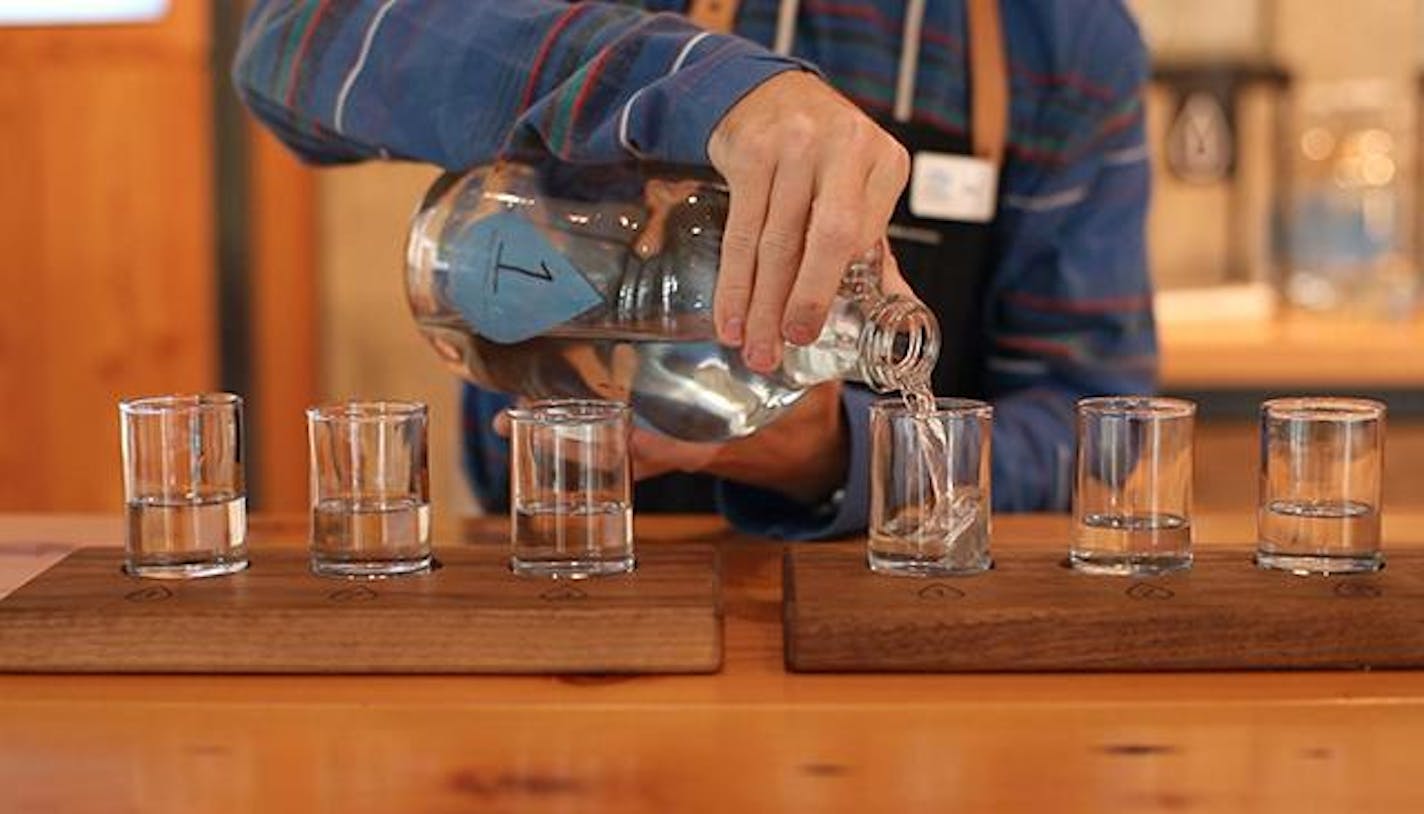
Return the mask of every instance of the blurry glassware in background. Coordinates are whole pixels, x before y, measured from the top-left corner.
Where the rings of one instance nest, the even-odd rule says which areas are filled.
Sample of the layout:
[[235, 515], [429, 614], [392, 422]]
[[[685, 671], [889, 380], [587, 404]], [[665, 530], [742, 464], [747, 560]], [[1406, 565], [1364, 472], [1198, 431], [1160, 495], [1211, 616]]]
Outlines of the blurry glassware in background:
[[1159, 314], [1168, 319], [1264, 318], [1271, 315], [1277, 298], [1272, 284], [1278, 262], [1270, 238], [1271, 214], [1286, 180], [1275, 146], [1281, 141], [1290, 84], [1290, 74], [1272, 58], [1273, 5], [1252, 0], [1205, 0], [1188, 4], [1167, 0], [1133, 0], [1132, 5], [1152, 55], [1153, 73], [1147, 92], [1148, 143], [1153, 164], [1153, 202], [1148, 227], [1150, 258]]
[[[1277, 263], [1270, 239], [1271, 213], [1289, 180], [1274, 148], [1283, 132], [1291, 85], [1290, 77], [1279, 66], [1255, 61], [1157, 61], [1149, 90], [1149, 142], [1154, 158], [1154, 200], [1148, 223], [1152, 273], [1157, 289], [1169, 298], [1173, 292], [1191, 292], [1195, 300], [1203, 289], [1212, 291], [1215, 300], [1226, 299], [1248, 303], [1247, 316], [1268, 316], [1275, 300], [1271, 284]], [[1211, 307], [1212, 316], [1220, 316], [1220, 309]]]
[[[1415, 183], [1411, 200], [1415, 219], [1412, 237], [1414, 246], [1415, 268], [1416, 274], [1424, 271], [1424, 159], [1417, 151], [1413, 156]], [[1419, 70], [1416, 77], [1417, 97], [1415, 103], [1415, 130], [1414, 135], [1416, 146], [1419, 139], [1424, 139], [1424, 0], [1420, 0], [1421, 12], [1418, 16], [1420, 23], [1420, 37]]]
[[1405, 317], [1412, 313], [1418, 290], [1417, 270], [1409, 255], [1412, 237], [1412, 203], [1409, 185], [1414, 133], [1409, 106], [1388, 80], [1356, 80], [1310, 84], [1299, 89], [1298, 108], [1285, 150], [1292, 164], [1292, 193], [1281, 208], [1280, 238], [1287, 265], [1282, 281], [1285, 298], [1294, 306], [1317, 311], [1352, 310], [1373, 316]]

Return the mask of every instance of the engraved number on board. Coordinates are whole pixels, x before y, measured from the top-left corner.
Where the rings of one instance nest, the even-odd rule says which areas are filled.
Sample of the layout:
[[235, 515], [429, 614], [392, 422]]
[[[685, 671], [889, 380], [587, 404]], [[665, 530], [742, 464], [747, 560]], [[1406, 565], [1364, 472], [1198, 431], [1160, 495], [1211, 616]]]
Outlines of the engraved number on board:
[[1146, 582], [1138, 582], [1129, 587], [1126, 591], [1128, 597], [1139, 600], [1170, 600], [1176, 595], [1172, 590], [1162, 586]]
[[1383, 595], [1383, 591], [1379, 586], [1367, 583], [1346, 580], [1337, 583], [1333, 590], [1335, 595], [1344, 598], [1376, 598]]
[[144, 588], [135, 590], [125, 595], [125, 599], [132, 602], [152, 602], [170, 599], [173, 597], [172, 591], [168, 588], [164, 586], [151, 586]]
[[958, 599], [965, 597], [965, 592], [959, 588], [941, 583], [932, 583], [919, 589], [916, 595], [923, 600], [935, 600]]
[[586, 599], [588, 596], [583, 590], [569, 585], [559, 585], [546, 590], [539, 594], [539, 598], [548, 601], [560, 601]]

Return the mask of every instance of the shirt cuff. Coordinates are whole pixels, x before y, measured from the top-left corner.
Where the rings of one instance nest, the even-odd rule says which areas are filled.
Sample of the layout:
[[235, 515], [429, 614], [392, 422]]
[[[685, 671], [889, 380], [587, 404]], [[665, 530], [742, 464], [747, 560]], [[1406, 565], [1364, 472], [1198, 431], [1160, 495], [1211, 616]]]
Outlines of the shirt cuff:
[[867, 525], [869, 500], [869, 407], [881, 397], [861, 386], [847, 385], [842, 390], [842, 407], [848, 433], [849, 453], [845, 483], [829, 500], [813, 505], [803, 504], [774, 491], [721, 479], [716, 484], [718, 506], [724, 517], [740, 532], [789, 540], [806, 540], [842, 537], [863, 533]]
[[813, 65], [798, 59], [780, 56], [751, 41], [733, 35], [703, 34], [688, 52], [686, 62], [680, 69], [629, 101], [629, 146], [640, 154], [654, 156], [675, 163], [702, 166], [708, 165], [707, 144], [713, 131], [727, 112], [749, 92], [772, 77], [789, 70], [805, 70], [821, 75]]

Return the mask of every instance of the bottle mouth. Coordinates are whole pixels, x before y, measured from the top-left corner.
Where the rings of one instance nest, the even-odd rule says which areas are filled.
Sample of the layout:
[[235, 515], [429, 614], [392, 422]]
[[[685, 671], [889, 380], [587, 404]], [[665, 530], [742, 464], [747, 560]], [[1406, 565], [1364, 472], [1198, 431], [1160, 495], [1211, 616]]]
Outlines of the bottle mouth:
[[860, 358], [862, 367], [861, 378], [875, 391], [927, 392], [931, 389], [930, 379], [939, 354], [940, 337], [938, 323], [933, 313], [921, 303], [911, 298], [896, 295], [884, 298], [867, 314], [866, 327], [861, 336]]

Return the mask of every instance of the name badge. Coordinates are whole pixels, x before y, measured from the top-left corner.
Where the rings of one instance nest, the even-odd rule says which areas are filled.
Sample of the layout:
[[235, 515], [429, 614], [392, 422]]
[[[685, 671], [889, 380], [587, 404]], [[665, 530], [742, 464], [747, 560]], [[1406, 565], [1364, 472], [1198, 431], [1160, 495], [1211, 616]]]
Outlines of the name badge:
[[909, 209], [914, 216], [927, 219], [985, 223], [992, 220], [996, 212], [998, 168], [988, 160], [972, 156], [918, 151], [914, 156], [911, 175]]

